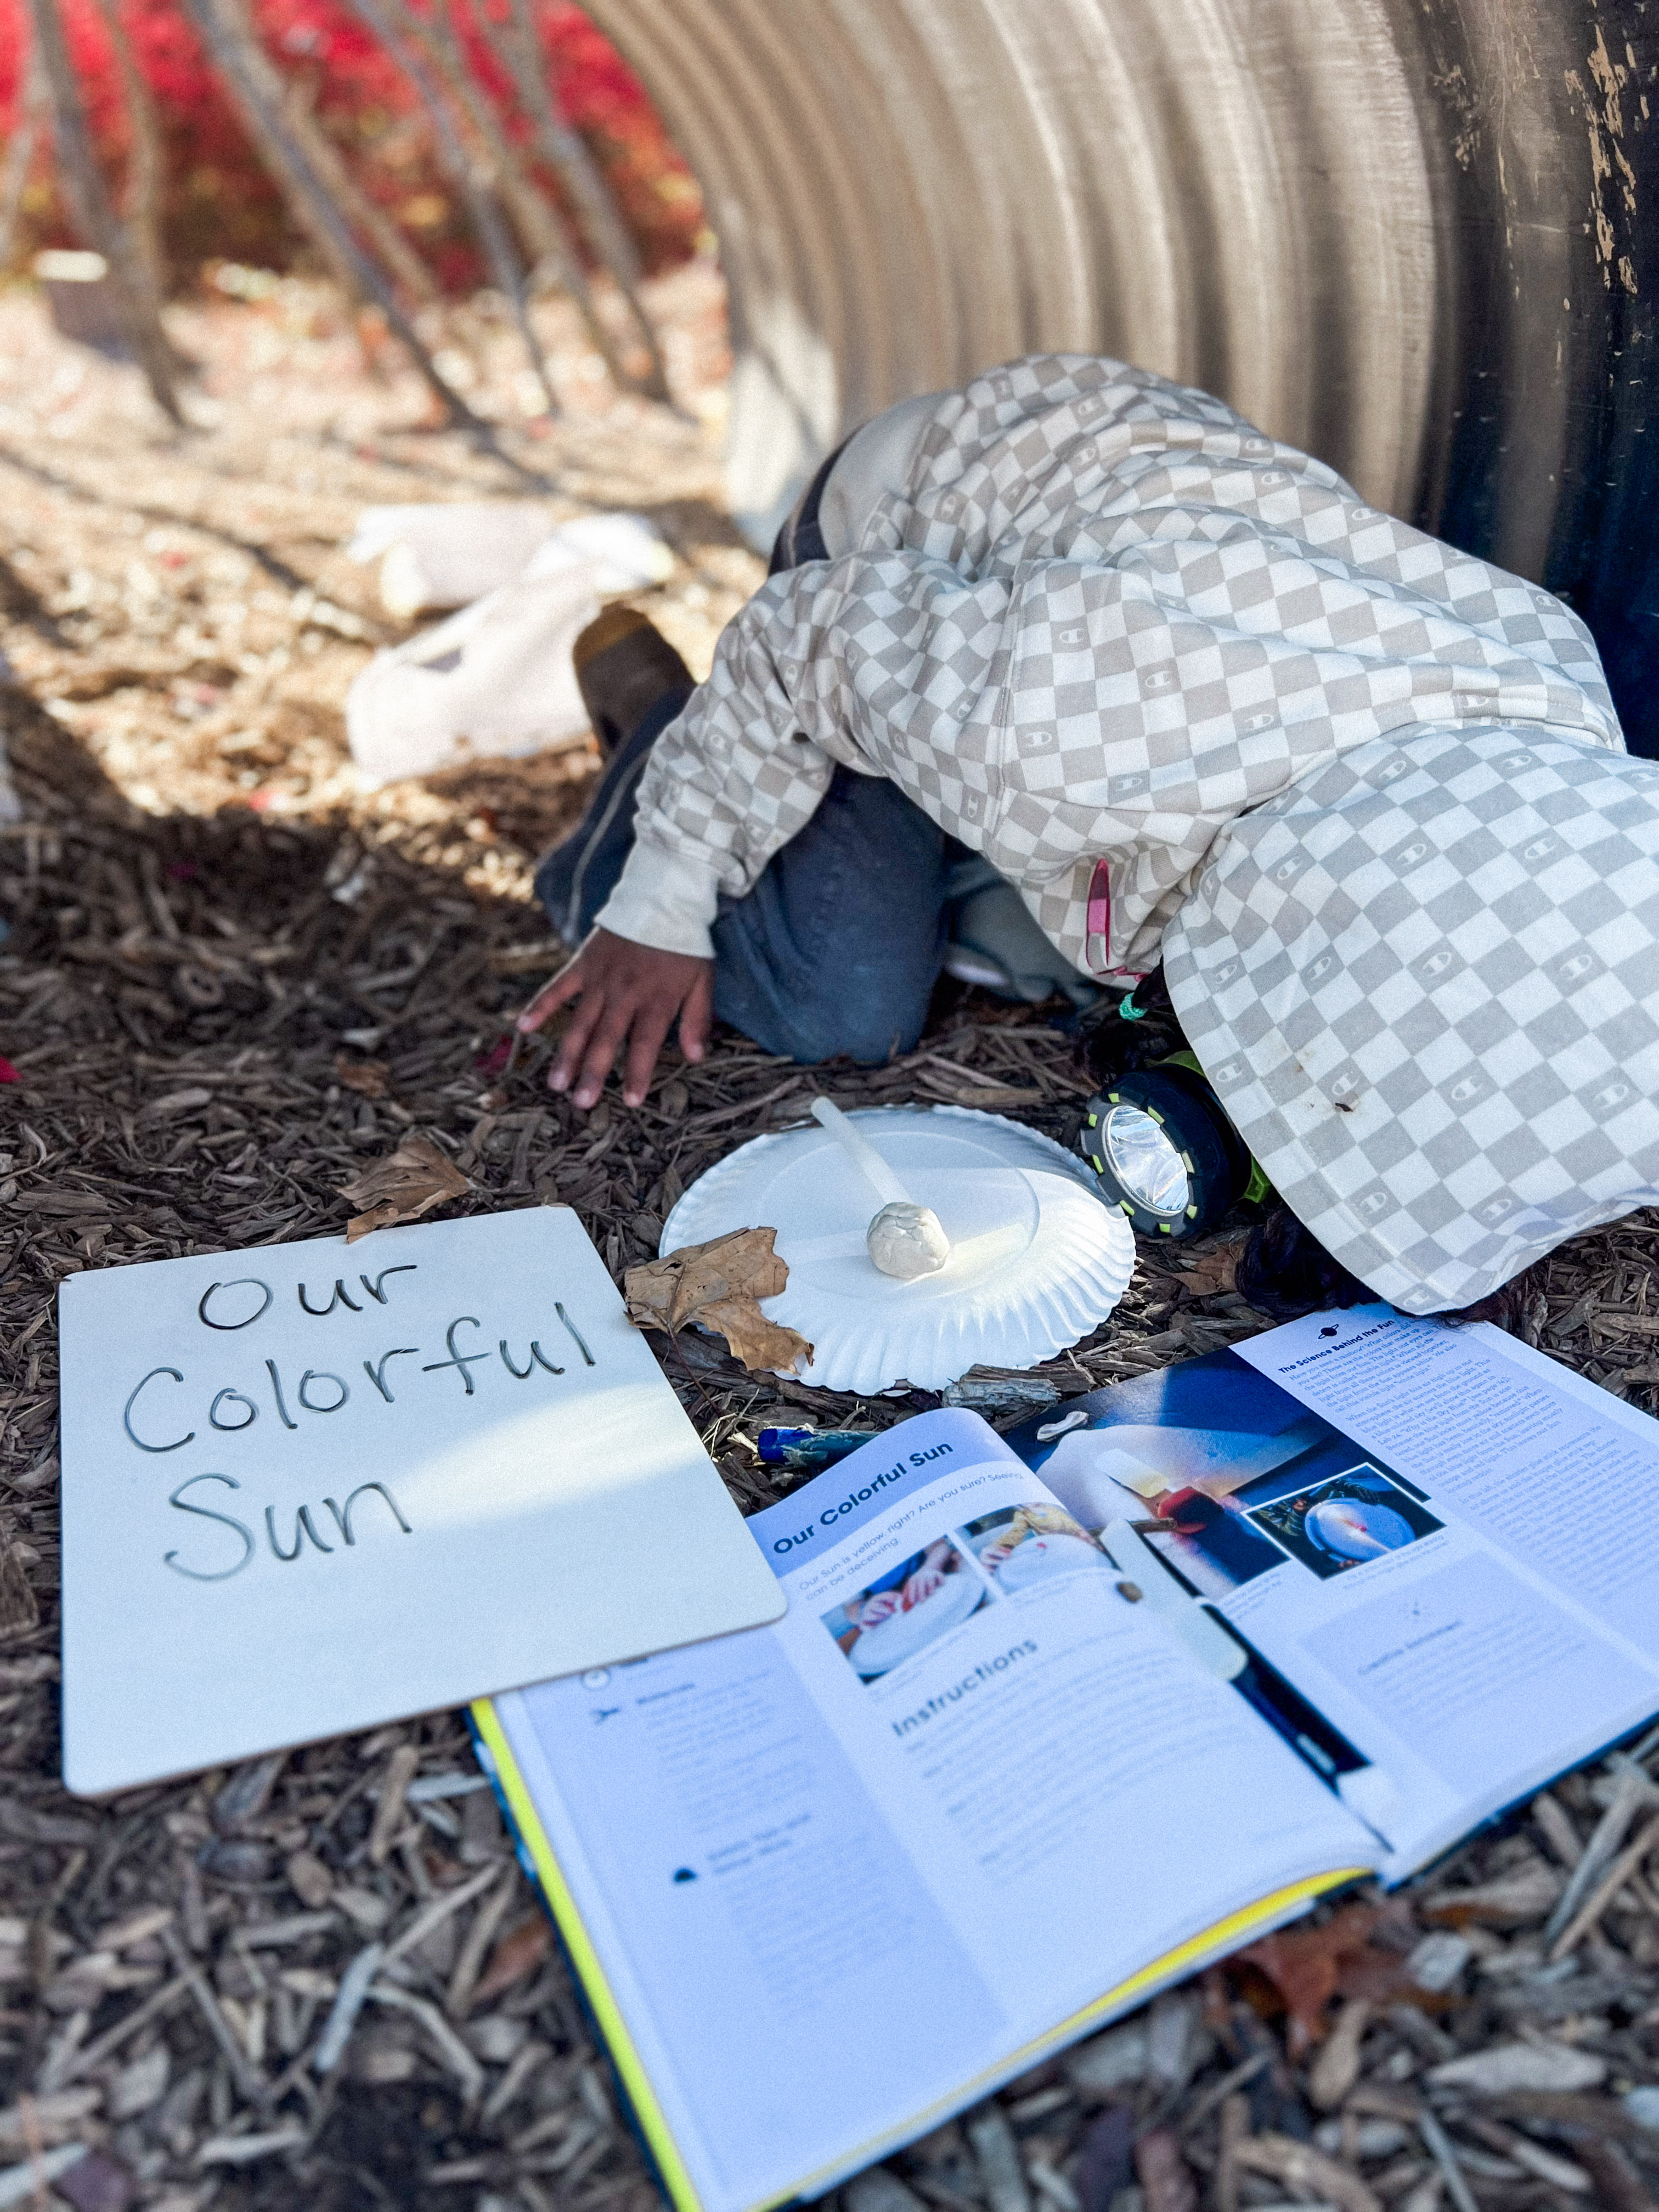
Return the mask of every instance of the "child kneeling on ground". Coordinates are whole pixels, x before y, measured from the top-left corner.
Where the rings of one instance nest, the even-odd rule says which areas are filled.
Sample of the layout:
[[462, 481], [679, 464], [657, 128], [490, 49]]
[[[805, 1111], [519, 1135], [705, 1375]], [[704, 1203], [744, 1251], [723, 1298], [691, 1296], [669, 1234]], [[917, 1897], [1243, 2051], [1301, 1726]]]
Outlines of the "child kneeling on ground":
[[704, 685], [636, 611], [611, 610], [578, 643], [578, 672], [608, 763], [582, 826], [542, 865], [537, 888], [575, 956], [520, 1017], [526, 1030], [574, 1002], [549, 1080], [589, 1108], [620, 1055], [624, 1098], [638, 1105], [670, 1029], [695, 1062], [715, 1014], [775, 1054], [876, 1063], [915, 1044], [940, 968], [1021, 999], [1127, 988], [1159, 966], [1175, 1018], [1232, 1126], [1285, 1205], [1273, 1249], [1317, 1298], [1376, 1294], [1414, 1314], [1467, 1307], [1567, 1238], [1659, 1198], [1659, 765], [1628, 757], [1595, 647], [1581, 620], [1551, 595], [1368, 507], [1331, 469], [1265, 436], [1215, 398], [1104, 358], [1037, 356], [876, 417], [824, 463], [780, 535], [768, 580], [723, 633]]

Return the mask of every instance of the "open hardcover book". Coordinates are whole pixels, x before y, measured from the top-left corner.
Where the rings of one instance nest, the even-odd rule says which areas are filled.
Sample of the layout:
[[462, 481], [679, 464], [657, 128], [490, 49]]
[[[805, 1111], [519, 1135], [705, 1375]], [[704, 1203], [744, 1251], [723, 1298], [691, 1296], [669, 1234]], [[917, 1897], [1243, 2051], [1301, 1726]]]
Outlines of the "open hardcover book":
[[1364, 1874], [1398, 1881], [1481, 1821], [1659, 1710], [1659, 1425], [1496, 1331], [1409, 1320], [1381, 1307], [1314, 1317], [1158, 1374], [1066, 1401], [1001, 1439], [975, 1414], [945, 1410], [902, 1423], [748, 1523], [787, 1597], [781, 1623], [501, 1697], [475, 1710], [481, 1741], [665, 2182], [681, 2212], [743, 2212], [821, 2192], [1132, 2004]]

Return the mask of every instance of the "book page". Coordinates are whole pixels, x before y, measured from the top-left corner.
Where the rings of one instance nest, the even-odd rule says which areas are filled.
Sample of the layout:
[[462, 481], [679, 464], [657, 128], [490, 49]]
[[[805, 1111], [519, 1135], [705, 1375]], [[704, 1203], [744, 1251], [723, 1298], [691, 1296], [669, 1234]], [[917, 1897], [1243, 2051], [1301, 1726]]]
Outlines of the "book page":
[[706, 2204], [736, 2208], [819, 2185], [1026, 2065], [1047, 2038], [1085, 2032], [1087, 2007], [1163, 1954], [1285, 1885], [1366, 1863], [1375, 1841], [1221, 1680], [1199, 1668], [1026, 1468], [972, 1414], [943, 1412], [902, 1425], [749, 1523], [782, 1579], [789, 1609], [778, 1626], [520, 1693], [497, 1708], [669, 2124]]
[[1526, 1351], [1498, 1330], [1407, 1319], [1382, 1308], [1295, 1324], [1240, 1347], [1241, 1354], [1332, 1422], [1415, 1474], [1468, 1525], [1544, 1575], [1553, 1589], [1591, 1610], [1597, 1620], [1659, 1662], [1659, 1425], [1591, 1386], [1588, 1401], [1562, 1387], [1569, 1372], [1537, 1355], [1524, 1364], [1516, 1355]]
[[1070, 1401], [1011, 1431], [1008, 1440], [1087, 1527], [1138, 1514], [1153, 1522], [1150, 1547], [1252, 1650], [1247, 1692], [1264, 1688], [1263, 1709], [1388, 1841], [1383, 1872], [1397, 1879], [1514, 1798], [1636, 1725], [1659, 1705], [1659, 1487], [1650, 1439], [1656, 1425], [1588, 1388], [1557, 1389], [1555, 1369], [1494, 1331], [1456, 1329], [1370, 1308], [1307, 1319], [1222, 1351]]
[[1659, 1427], [1598, 1392], [1562, 1389], [1557, 1369], [1495, 1332], [1408, 1318], [1376, 1306], [1308, 1318], [1237, 1346], [1237, 1356], [1330, 1425], [1326, 1440], [1285, 1469], [1234, 1494], [1251, 1524], [1285, 1555], [1285, 1564], [1221, 1601], [1231, 1620], [1271, 1653], [1322, 1710], [1366, 1745], [1400, 1784], [1405, 1806], [1392, 1835], [1399, 1869], [1441, 1848], [1470, 1825], [1638, 1723], [1659, 1705]]

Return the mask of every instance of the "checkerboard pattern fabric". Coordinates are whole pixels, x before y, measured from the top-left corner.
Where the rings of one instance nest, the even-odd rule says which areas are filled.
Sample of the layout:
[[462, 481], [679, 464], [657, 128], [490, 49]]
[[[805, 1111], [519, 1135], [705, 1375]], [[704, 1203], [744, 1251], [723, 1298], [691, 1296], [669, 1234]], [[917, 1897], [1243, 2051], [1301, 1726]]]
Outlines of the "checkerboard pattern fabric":
[[1567, 1237], [1659, 1198], [1659, 767], [1629, 759], [1589, 632], [1555, 598], [1368, 507], [1330, 469], [1262, 435], [1217, 400], [1105, 359], [1036, 356], [992, 372], [940, 403], [902, 488], [878, 504], [854, 553], [775, 577], [723, 634], [712, 676], [659, 742], [641, 788], [638, 842], [602, 922], [626, 937], [704, 955], [719, 894], [738, 896], [811, 815], [838, 764], [886, 777], [1016, 884], [1049, 939], [1085, 971], [1127, 977], [1162, 957], [1191, 1044], [1240, 1132], [1288, 1204], [1325, 1247], [1378, 1293], [1419, 1314], [1474, 1302]]
[[1232, 824], [1165, 939], [1165, 975], [1188, 1039], [1235, 1125], [1288, 1205], [1330, 1254], [1396, 1306], [1421, 1314], [1474, 1303], [1569, 1237], [1659, 1200], [1659, 765], [1530, 731], [1468, 727], [1373, 743], [1343, 754]]
[[[1474, 723], [1562, 732], [1607, 748], [1623, 744], [1595, 649], [1580, 620], [1550, 595], [1369, 508], [1330, 469], [1264, 436], [1215, 398], [1107, 359], [1036, 356], [988, 373], [939, 404], [902, 488], [878, 502], [853, 554], [787, 571], [766, 584], [721, 636], [712, 675], [658, 742], [640, 790], [637, 845], [601, 924], [635, 940], [705, 956], [719, 895], [742, 896], [775, 852], [807, 822], [838, 764], [893, 779], [919, 805], [1013, 882], [1050, 939], [1078, 966], [1106, 975], [1146, 969], [1227, 825], [1350, 750], [1417, 730]], [[1102, 860], [1110, 890], [1110, 930], [1091, 941], [1088, 891]]]

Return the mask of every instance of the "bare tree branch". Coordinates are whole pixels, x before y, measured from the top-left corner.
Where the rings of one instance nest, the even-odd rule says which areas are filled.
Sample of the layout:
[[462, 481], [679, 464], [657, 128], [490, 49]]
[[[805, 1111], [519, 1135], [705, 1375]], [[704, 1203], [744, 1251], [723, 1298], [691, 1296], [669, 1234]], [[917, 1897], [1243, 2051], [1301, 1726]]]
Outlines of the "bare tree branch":
[[328, 260], [349, 295], [378, 306], [453, 424], [490, 439], [489, 430], [441, 375], [378, 264], [361, 244], [302, 143], [292, 131], [284, 108], [283, 79], [257, 43], [240, 0], [181, 0], [222, 78], [230, 88], [264, 161], [298, 218]]
[[508, 302], [550, 415], [562, 412], [538, 339], [529, 318], [525, 275], [495, 196], [496, 179], [465, 144], [456, 118], [416, 46], [404, 38], [399, 23], [419, 27], [404, 0], [350, 0], [354, 9], [374, 32], [415, 88], [432, 119], [444, 168], [466, 202], [496, 287]]
[[0, 272], [9, 265], [14, 249], [15, 233], [35, 154], [50, 113], [50, 92], [40, 58], [38, 40], [31, 40], [27, 64], [20, 76], [20, 88], [15, 125], [0, 174]]
[[474, 131], [489, 154], [504, 198], [536, 266], [526, 286], [528, 295], [543, 268], [573, 296], [618, 389], [635, 388], [617, 354], [615, 343], [598, 313], [579, 253], [567, 234], [558, 210], [536, 183], [470, 67], [453, 19], [439, 2], [430, 15], [416, 16], [405, 7], [405, 18], [418, 33], [460, 99]]
[[340, 153], [314, 115], [313, 88], [298, 79], [286, 81], [283, 89], [283, 117], [334, 198], [354, 226], [368, 237], [407, 293], [427, 304], [435, 304], [441, 296], [435, 279], [392, 220], [357, 184]]
[[651, 362], [648, 376], [636, 386], [649, 397], [667, 402], [670, 397], [659, 341], [637, 295], [642, 272], [635, 245], [617, 208], [606, 182], [583, 140], [560, 118], [548, 86], [545, 58], [536, 34], [527, 0], [508, 0], [509, 16], [503, 21], [490, 16], [486, 0], [477, 0], [473, 13], [482, 33], [510, 74], [524, 112], [534, 128], [540, 153], [564, 181], [582, 216], [590, 247], [617, 286]]
[[160, 321], [145, 265], [125, 226], [116, 217], [94, 156], [76, 82], [55, 0], [30, 0], [35, 44], [50, 90], [54, 143], [65, 192], [82, 237], [102, 255], [122, 325], [156, 403], [173, 422], [182, 427], [184, 420], [173, 387], [173, 360]]
[[98, 9], [111, 44], [121, 80], [132, 140], [125, 216], [137, 255], [143, 264], [156, 311], [166, 295], [166, 268], [161, 225], [164, 150], [158, 112], [149, 86], [139, 69], [115, 0], [97, 0]]

